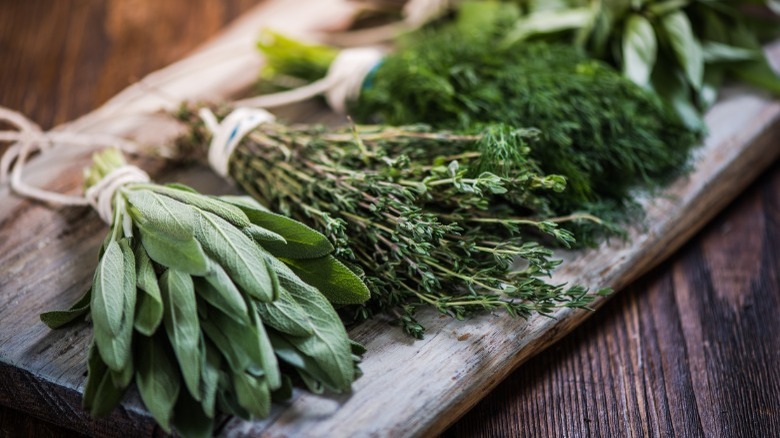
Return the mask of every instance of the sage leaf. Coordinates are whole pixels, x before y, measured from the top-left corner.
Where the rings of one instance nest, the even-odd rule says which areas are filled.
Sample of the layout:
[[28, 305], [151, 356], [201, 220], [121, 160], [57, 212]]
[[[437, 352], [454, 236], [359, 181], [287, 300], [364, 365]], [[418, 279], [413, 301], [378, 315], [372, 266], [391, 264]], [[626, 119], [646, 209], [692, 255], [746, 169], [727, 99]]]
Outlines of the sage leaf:
[[243, 291], [259, 301], [271, 301], [278, 295], [278, 291], [274, 289], [274, 284], [262, 250], [252, 240], [223, 219], [209, 212], [200, 212], [196, 235], [206, 251], [210, 255], [219, 263]]
[[232, 204], [222, 201], [217, 198], [208, 197], [195, 192], [191, 192], [173, 188], [158, 186], [155, 191], [165, 196], [169, 197], [182, 203], [203, 210], [208, 211], [219, 216], [239, 228], [243, 228], [249, 226], [250, 222], [246, 215], [243, 211]]
[[267, 383], [263, 377], [256, 377], [246, 373], [234, 373], [233, 378], [238, 404], [249, 412], [254, 418], [262, 418], [267, 417], [270, 412], [270, 404], [271, 402], [270, 391]]
[[322, 368], [316, 359], [305, 354], [298, 349], [289, 341], [289, 337], [279, 333], [269, 332], [269, 337], [276, 353], [280, 360], [295, 368], [298, 373], [303, 379], [305, 374], [305, 382], [308, 388], [314, 393], [321, 394], [325, 386], [335, 392], [341, 392], [340, 384], [332, 379], [331, 375]]
[[171, 433], [170, 424], [175, 403], [179, 395], [181, 383], [179, 374], [174, 363], [174, 359], [168, 348], [164, 343], [164, 338], [158, 335], [150, 338], [138, 336], [138, 345], [139, 359], [136, 374], [136, 380], [140, 395], [145, 405], [156, 421], [166, 432]]
[[129, 385], [133, 377], [134, 373], [133, 363], [132, 360], [128, 360], [128, 361], [122, 370], [118, 372], [113, 371], [109, 370], [114, 387], [120, 390], [126, 389]]
[[142, 243], [150, 258], [161, 265], [194, 275], [203, 275], [207, 273], [208, 265], [206, 256], [199, 242], [193, 236], [177, 238], [154, 228], [136, 223]]
[[91, 300], [92, 320], [103, 329], [108, 330], [108, 334], [113, 337], [119, 333], [121, 328], [124, 302], [124, 258], [120, 247], [116, 240], [112, 239], [107, 246], [95, 272], [93, 283], [93, 294]]
[[56, 329], [62, 327], [82, 316], [88, 313], [90, 309], [91, 293], [91, 287], [83, 294], [80, 299], [67, 310], [50, 311], [41, 314], [40, 318], [49, 328]]
[[214, 418], [215, 414], [215, 405], [219, 379], [219, 372], [221, 365], [221, 357], [215, 346], [202, 335], [201, 338], [201, 370], [202, 370], [200, 390], [202, 397], [201, 404], [204, 412], [209, 418]]
[[157, 277], [150, 259], [142, 245], [136, 245], [135, 251], [137, 283], [138, 289], [144, 292], [138, 295], [138, 304], [136, 312], [134, 325], [136, 330], [146, 336], [150, 336], [154, 333], [161, 322], [163, 317], [163, 305]]
[[84, 409], [89, 411], [92, 416], [98, 418], [105, 416], [113, 410], [119, 403], [124, 392], [114, 387], [110, 372], [108, 368], [101, 358], [94, 340], [90, 347], [88, 355], [88, 370], [86, 386], [84, 390], [83, 403]]
[[209, 274], [202, 278], [195, 279], [196, 289], [199, 296], [221, 311], [226, 315], [234, 319], [240, 323], [248, 323], [248, 309], [243, 296], [237, 288], [229, 276], [220, 265], [212, 261], [210, 264]]
[[112, 371], [121, 372], [130, 359], [136, 291], [134, 256], [127, 239], [123, 239], [118, 243], [113, 240], [109, 243], [96, 271], [91, 305], [93, 322], [94, 338], [102, 359]]
[[257, 313], [253, 311], [252, 316], [253, 325], [256, 332], [260, 355], [260, 365], [264, 373], [267, 385], [271, 390], [278, 389], [281, 385], [281, 375], [277, 359], [267, 333]]
[[680, 10], [669, 14], [661, 18], [661, 24], [671, 45], [678, 62], [683, 69], [690, 84], [697, 90], [701, 87], [703, 79], [704, 65], [703, 55], [701, 46], [694, 34], [689, 20], [686, 14]]
[[164, 323], [168, 337], [178, 360], [182, 375], [186, 386], [194, 398], [199, 401], [201, 397], [199, 392], [201, 354], [199, 350], [200, 342], [200, 332], [193, 281], [189, 275], [169, 268], [160, 278], [161, 292], [165, 309]]
[[281, 332], [294, 336], [307, 336], [313, 334], [313, 327], [308, 315], [284, 287], [280, 287], [279, 296], [276, 300], [268, 303], [257, 303], [256, 308], [264, 323], [273, 328]]
[[623, 74], [635, 83], [643, 87], [648, 87], [651, 74], [656, 61], [657, 43], [653, 27], [647, 19], [638, 14], [633, 14], [627, 19], [623, 39]]
[[196, 220], [196, 210], [188, 205], [157, 193], [149, 189], [131, 190], [127, 198], [132, 207], [128, 209], [135, 223], [144, 226], [153, 228], [178, 240], [186, 240], [193, 236], [193, 231]]
[[335, 249], [325, 236], [311, 228], [299, 222], [281, 215], [276, 214], [269, 211], [250, 199], [243, 199], [235, 197], [221, 197], [227, 202], [233, 203], [243, 210], [251, 222], [255, 225], [283, 236], [284, 242], [276, 241], [263, 242], [262, 246], [274, 256], [292, 258], [318, 258], [330, 254]]
[[213, 434], [214, 421], [212, 416], [206, 415], [200, 403], [191, 397], [189, 393], [183, 392], [179, 396], [174, 408], [173, 423], [179, 436], [190, 438], [211, 438]]
[[363, 282], [349, 269], [332, 256], [328, 256], [316, 259], [281, 259], [284, 263], [288, 265], [297, 276], [307, 283], [317, 288], [331, 303], [340, 304], [361, 304], [370, 298], [370, 292]]

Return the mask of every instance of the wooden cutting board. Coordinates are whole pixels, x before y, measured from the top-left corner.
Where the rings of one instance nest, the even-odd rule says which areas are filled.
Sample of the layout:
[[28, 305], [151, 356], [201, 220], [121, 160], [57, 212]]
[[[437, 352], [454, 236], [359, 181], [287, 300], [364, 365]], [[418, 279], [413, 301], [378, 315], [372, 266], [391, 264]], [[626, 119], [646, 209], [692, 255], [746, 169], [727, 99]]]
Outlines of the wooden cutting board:
[[[512, 369], [591, 315], [582, 311], [560, 311], [554, 319], [537, 317], [526, 323], [496, 314], [461, 323], [429, 313], [423, 319], [430, 332], [424, 341], [413, 341], [379, 319], [353, 329], [353, 335], [370, 348], [362, 367], [365, 373], [349, 398], [329, 399], [297, 393], [293, 402], [276, 408], [270, 420], [252, 423], [230, 420], [221, 430], [223, 434], [264, 433], [273, 436], [415, 435], [438, 432], [482, 397]], [[4, 187], [0, 191], [0, 371], [0, 402], [67, 427], [98, 435], [135, 435], [152, 433], [156, 429], [133, 393], [121, 409], [105, 420], [93, 421], [80, 409], [80, 392], [83, 388], [86, 348], [92, 330], [86, 324], [53, 333], [37, 320], [41, 310], [66, 307], [82, 293], [92, 277], [98, 245], [107, 229], [91, 210], [78, 208], [52, 209], [15, 198]], [[648, 222], [627, 241], [586, 253], [563, 254], [570, 262], [556, 273], [557, 280], [621, 288], [669, 254], [719, 210], [780, 153], [780, 106], [744, 90], [734, 90], [707, 116], [712, 134], [697, 156], [696, 172], [669, 189], [665, 196], [648, 201]], [[147, 117], [161, 107], [170, 108], [180, 100], [221, 99], [253, 82], [260, 61], [252, 43], [261, 25], [271, 23], [290, 33], [302, 34], [329, 19], [337, 20], [349, 13], [349, 8], [335, 1], [293, 2], [267, 2], [207, 47], [187, 59], [148, 77], [98, 110], [72, 124], [69, 129], [158, 139], [175, 127], [163, 117]], [[63, 148], [40, 158], [29, 169], [29, 180], [59, 190], [79, 191], [81, 170], [88, 162], [84, 151]], [[180, 180], [215, 193], [233, 190], [204, 169], [173, 172], [165, 168], [164, 180]], [[160, 174], [159, 162], [143, 162]], [[776, 46], [772, 57], [780, 60], [780, 51]]]

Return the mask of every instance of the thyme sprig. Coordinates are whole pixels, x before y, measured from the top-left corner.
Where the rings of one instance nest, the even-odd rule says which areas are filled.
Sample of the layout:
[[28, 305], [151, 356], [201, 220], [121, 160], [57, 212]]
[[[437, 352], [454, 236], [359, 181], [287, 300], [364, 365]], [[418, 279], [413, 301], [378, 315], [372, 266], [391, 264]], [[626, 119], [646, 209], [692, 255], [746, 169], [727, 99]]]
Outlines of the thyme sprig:
[[[370, 126], [334, 131], [319, 127], [264, 124], [244, 138], [230, 159], [230, 174], [243, 189], [271, 208], [302, 221], [328, 236], [336, 248], [335, 255], [362, 274], [373, 296], [367, 305], [342, 307], [342, 316], [359, 321], [384, 311], [402, 323], [405, 332], [420, 338], [425, 330], [414, 317], [416, 309], [429, 306], [460, 319], [476, 311], [502, 309], [514, 316], [527, 317], [534, 312], [548, 314], [558, 307], [585, 307], [593, 298], [584, 287], [549, 284], [545, 279], [560, 262], [552, 257], [551, 246], [573, 244], [573, 235], [558, 225], [562, 221], [586, 221], [595, 219], [587, 215], [562, 218], [546, 217], [550, 197], [565, 189], [565, 179], [556, 175], [542, 175], [533, 162], [527, 159], [527, 142], [535, 138], [535, 131], [492, 127], [483, 135], [475, 136], [432, 132], [421, 126], [393, 127]], [[478, 171], [482, 155], [478, 144], [500, 134], [516, 145], [512, 172], [504, 175]], [[204, 143], [196, 138], [193, 144]]]

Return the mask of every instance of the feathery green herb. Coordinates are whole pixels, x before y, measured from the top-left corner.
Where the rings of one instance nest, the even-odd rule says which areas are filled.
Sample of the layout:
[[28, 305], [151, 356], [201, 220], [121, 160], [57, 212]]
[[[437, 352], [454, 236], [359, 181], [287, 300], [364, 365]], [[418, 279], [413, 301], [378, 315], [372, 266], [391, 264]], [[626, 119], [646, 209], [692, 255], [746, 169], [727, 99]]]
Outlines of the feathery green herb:
[[[268, 416], [272, 399], [289, 397], [294, 376], [312, 391], [347, 392], [358, 375], [356, 350], [334, 308], [325, 297], [330, 295], [337, 304], [358, 304], [368, 299], [368, 288], [331, 255], [334, 249], [325, 236], [298, 222], [270, 212], [248, 197], [208, 197], [179, 184], [133, 183], [119, 188], [113, 197], [114, 218], [102, 248], [92, 287], [70, 310], [45, 313], [40, 318], [53, 329], [89, 313], [93, 322], [93, 341], [90, 348], [84, 406], [95, 417], [109, 414], [134, 380], [144, 403], [161, 428], [170, 433], [173, 427], [183, 436], [211, 436], [217, 410], [247, 419]], [[93, 167], [86, 173], [86, 186], [92, 186], [125, 163], [120, 151], [107, 150], [95, 155]], [[311, 265], [331, 274], [311, 280], [294, 272]]]

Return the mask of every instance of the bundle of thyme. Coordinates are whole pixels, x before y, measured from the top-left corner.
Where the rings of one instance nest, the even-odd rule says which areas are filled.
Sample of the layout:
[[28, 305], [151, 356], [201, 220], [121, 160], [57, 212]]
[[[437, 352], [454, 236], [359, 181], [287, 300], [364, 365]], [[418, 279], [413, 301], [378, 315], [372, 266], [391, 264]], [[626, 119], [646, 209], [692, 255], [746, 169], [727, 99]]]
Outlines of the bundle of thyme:
[[[343, 317], [358, 321], [383, 312], [399, 320], [407, 333], [420, 338], [425, 330], [413, 316], [418, 307], [430, 306], [459, 319], [475, 311], [502, 309], [515, 316], [527, 317], [533, 312], [548, 314], [558, 306], [585, 307], [593, 298], [583, 287], [548, 284], [545, 279], [560, 262], [552, 258], [551, 246], [573, 244], [572, 234], [558, 226], [558, 222], [596, 220], [590, 217], [549, 218], [549, 198], [564, 190], [564, 179], [555, 175], [542, 175], [526, 154], [537, 133], [494, 125], [477, 137], [432, 132], [421, 126], [393, 127], [363, 126], [334, 131], [312, 126], [288, 126], [266, 122], [243, 139], [230, 158], [229, 175], [248, 193], [273, 209], [309, 224], [327, 236], [336, 247], [335, 255], [362, 275], [373, 296], [366, 305], [341, 308]], [[496, 142], [511, 144], [513, 169], [501, 175], [479, 170], [484, 164], [479, 147]], [[205, 133], [194, 123], [193, 135], [180, 142], [184, 148], [204, 144]]]

